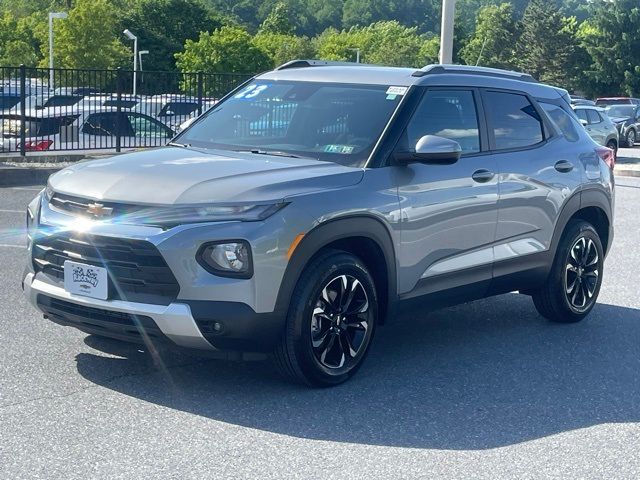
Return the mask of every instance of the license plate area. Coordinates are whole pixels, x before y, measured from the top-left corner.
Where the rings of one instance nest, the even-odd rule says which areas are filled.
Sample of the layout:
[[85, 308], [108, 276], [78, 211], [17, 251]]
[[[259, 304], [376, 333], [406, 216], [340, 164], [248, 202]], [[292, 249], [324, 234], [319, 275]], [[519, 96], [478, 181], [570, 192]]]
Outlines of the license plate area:
[[106, 268], [66, 260], [63, 265], [64, 273], [64, 288], [68, 293], [104, 300], [108, 300], [108, 276]]

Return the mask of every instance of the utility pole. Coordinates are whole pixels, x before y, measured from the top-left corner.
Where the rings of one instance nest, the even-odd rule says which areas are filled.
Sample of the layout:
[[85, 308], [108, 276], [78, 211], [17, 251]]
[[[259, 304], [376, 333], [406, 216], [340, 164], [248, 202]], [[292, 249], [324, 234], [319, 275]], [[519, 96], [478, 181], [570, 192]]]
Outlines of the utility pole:
[[49, 12], [48, 17], [49, 48], [49, 89], [52, 91], [54, 88], [54, 73], [53, 44], [54, 41], [53, 36], [53, 23], [54, 19], [64, 19], [68, 17], [68, 14], [65, 12]]
[[441, 29], [440, 52], [439, 58], [440, 60], [440, 64], [451, 64], [453, 60], [453, 47], [454, 25], [455, 6], [456, 0], [442, 0], [442, 16]]

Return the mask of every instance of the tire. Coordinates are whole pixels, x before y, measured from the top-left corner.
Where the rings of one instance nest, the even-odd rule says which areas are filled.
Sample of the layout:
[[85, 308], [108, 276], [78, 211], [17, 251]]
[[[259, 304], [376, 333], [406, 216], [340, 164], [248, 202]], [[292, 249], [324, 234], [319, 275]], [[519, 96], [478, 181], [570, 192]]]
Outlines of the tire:
[[[532, 295], [533, 301], [537, 310], [541, 315], [554, 322], [563, 323], [572, 323], [580, 321], [586, 317], [596, 303], [603, 277], [603, 267], [604, 255], [601, 241], [599, 235], [590, 223], [580, 220], [571, 220], [566, 227], [557, 249], [552, 268], [548, 278], [544, 286]], [[586, 251], [586, 257], [581, 253]]]
[[635, 130], [631, 129], [626, 133], [625, 140], [626, 145], [630, 148], [634, 147], [637, 138]]
[[[351, 378], [363, 363], [374, 335], [378, 319], [378, 303], [374, 281], [363, 262], [353, 255], [337, 250], [327, 250], [314, 259], [304, 270], [292, 294], [284, 332], [273, 354], [274, 363], [280, 372], [289, 379], [312, 387], [327, 387], [339, 384]], [[353, 292], [350, 300], [348, 292]], [[342, 292], [347, 292], [346, 298]]]

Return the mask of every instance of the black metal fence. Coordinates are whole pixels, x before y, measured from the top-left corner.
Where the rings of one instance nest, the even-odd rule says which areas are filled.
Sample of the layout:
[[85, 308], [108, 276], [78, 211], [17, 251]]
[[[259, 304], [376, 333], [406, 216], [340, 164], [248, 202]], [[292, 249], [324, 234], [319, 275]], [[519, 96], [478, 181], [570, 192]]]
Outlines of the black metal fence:
[[1, 82], [0, 89], [0, 151], [6, 153], [18, 153], [23, 156], [35, 152], [134, 149], [164, 145], [184, 124], [208, 109], [228, 92], [250, 78], [251, 74], [209, 73], [197, 72], [189, 73], [150, 71], [33, 68], [21, 66], [17, 67], [0, 67]]

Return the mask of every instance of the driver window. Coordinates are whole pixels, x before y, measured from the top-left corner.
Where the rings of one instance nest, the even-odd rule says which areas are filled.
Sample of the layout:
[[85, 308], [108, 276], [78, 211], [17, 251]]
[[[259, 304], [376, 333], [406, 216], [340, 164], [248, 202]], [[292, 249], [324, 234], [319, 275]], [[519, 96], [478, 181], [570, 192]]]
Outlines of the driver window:
[[477, 113], [473, 92], [464, 90], [428, 90], [422, 99], [407, 126], [401, 142], [406, 142], [408, 150], [414, 150], [416, 143], [424, 135], [436, 135], [457, 141], [461, 145], [463, 154], [478, 153], [480, 149], [480, 143]]

